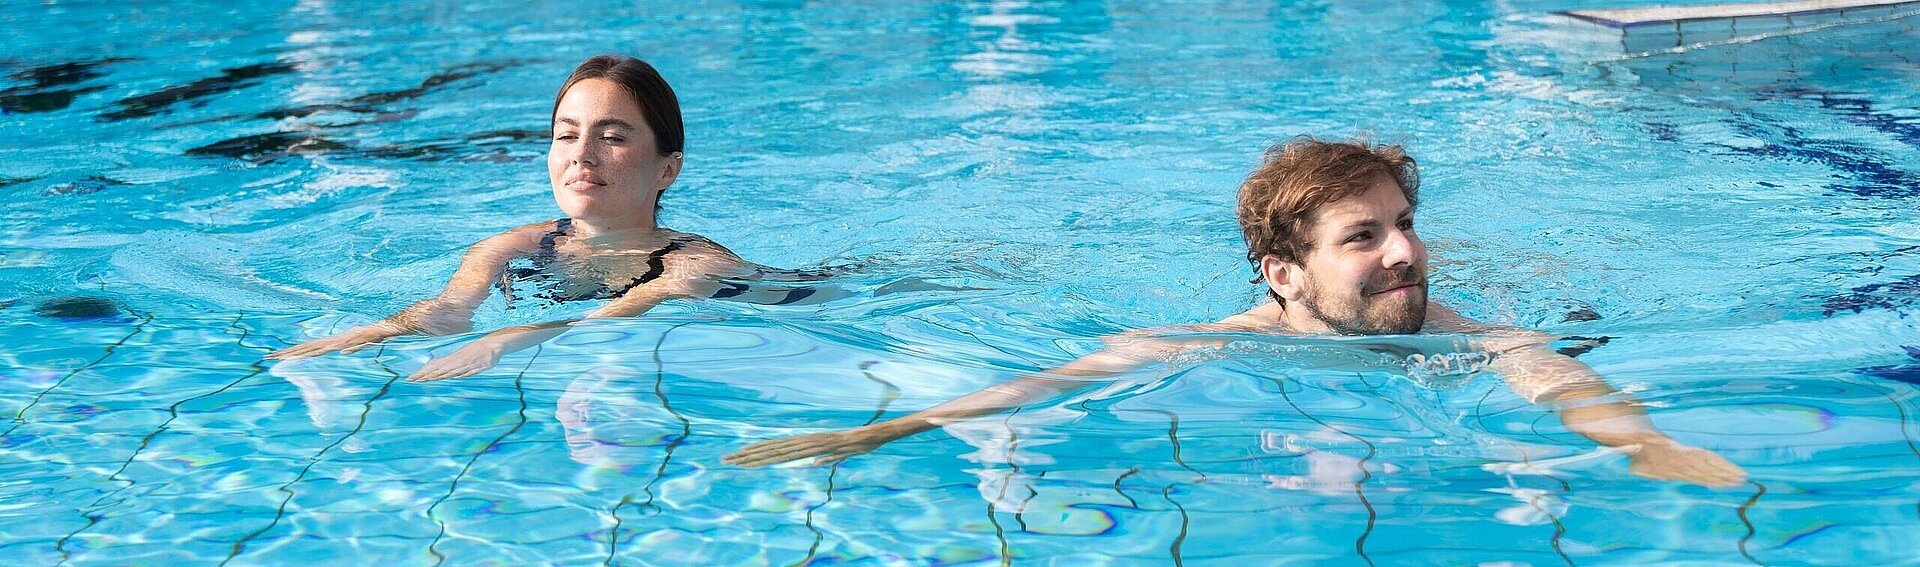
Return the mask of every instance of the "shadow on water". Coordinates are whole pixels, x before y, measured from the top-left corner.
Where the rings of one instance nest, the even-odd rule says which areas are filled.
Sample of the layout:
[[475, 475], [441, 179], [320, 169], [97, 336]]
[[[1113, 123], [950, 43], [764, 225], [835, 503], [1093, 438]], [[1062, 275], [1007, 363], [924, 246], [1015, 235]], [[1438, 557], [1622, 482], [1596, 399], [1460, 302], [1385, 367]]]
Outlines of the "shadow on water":
[[1903, 345], [1903, 349], [1913, 362], [1906, 364], [1873, 367], [1860, 369], [1861, 373], [1870, 377], [1903, 382], [1920, 386], [1920, 347]]
[[269, 162], [288, 156], [324, 153], [332, 151], [348, 149], [346, 144], [324, 138], [312, 132], [296, 131], [281, 131], [233, 138], [186, 150], [184, 154], [192, 156], [222, 156], [259, 162]]
[[35, 306], [34, 314], [39, 317], [71, 322], [88, 321], [115, 321], [123, 319], [126, 313], [119, 305], [110, 299], [88, 296], [63, 296], [46, 300]]
[[82, 195], [96, 193], [113, 187], [130, 185], [121, 181], [96, 175], [69, 182], [55, 184], [40, 192], [44, 196], [59, 196]]
[[55, 111], [67, 108], [78, 96], [104, 90], [105, 86], [66, 88], [105, 75], [99, 68], [114, 63], [129, 61], [134, 59], [117, 57], [86, 61], [61, 63], [26, 69], [9, 75], [11, 79], [31, 83], [26, 85], [0, 90], [0, 109], [7, 113], [30, 113]]
[[328, 129], [281, 131], [237, 137], [186, 150], [184, 154], [194, 156], [220, 156], [262, 163], [266, 163], [293, 156], [326, 154], [391, 159], [410, 159], [426, 161], [528, 161], [538, 157], [537, 146], [531, 142], [545, 140], [547, 132], [528, 130], [500, 130], [483, 132], [456, 139], [431, 140], [414, 144], [400, 144], [369, 148], [361, 148], [323, 136]]
[[1854, 287], [1847, 292], [1829, 297], [1822, 302], [1823, 316], [1830, 316], [1842, 311], [1859, 313], [1869, 309], [1897, 309], [1920, 303], [1920, 275], [1912, 275], [1894, 281]]
[[283, 62], [271, 62], [223, 69], [219, 76], [200, 79], [184, 85], [169, 87], [152, 93], [126, 98], [115, 103], [120, 109], [99, 115], [102, 120], [115, 121], [156, 115], [179, 103], [187, 102], [255, 85], [265, 78], [295, 71], [295, 65]]
[[[461, 137], [367, 148], [358, 147], [329, 135], [357, 126], [403, 120], [416, 115], [418, 110], [382, 110], [386, 106], [415, 99], [463, 81], [495, 73], [520, 63], [516, 61], [467, 63], [432, 75], [413, 87], [365, 94], [338, 102], [278, 108], [246, 116], [254, 119], [277, 120], [308, 117], [325, 112], [340, 112], [373, 116], [370, 120], [235, 137], [187, 150], [187, 155], [228, 157], [263, 163], [292, 156], [328, 154], [390, 159], [481, 161], [504, 162], [533, 160], [539, 155], [531, 142], [547, 139], [547, 131], [516, 129], [485, 131]], [[175, 126], [194, 125], [231, 120], [239, 116], [224, 116]]]
[[1798, 128], [1776, 125], [1778, 132], [1770, 132], [1760, 124], [1737, 120], [1732, 125], [1744, 136], [1762, 140], [1783, 139], [1784, 143], [1769, 143], [1756, 147], [1739, 147], [1716, 143], [1729, 152], [1762, 157], [1796, 159], [1824, 165], [1844, 173], [1855, 182], [1829, 185], [1828, 190], [1865, 197], [1898, 199], [1920, 197], [1920, 175], [1897, 168], [1875, 152], [1863, 146], [1845, 141], [1816, 139], [1805, 136]]

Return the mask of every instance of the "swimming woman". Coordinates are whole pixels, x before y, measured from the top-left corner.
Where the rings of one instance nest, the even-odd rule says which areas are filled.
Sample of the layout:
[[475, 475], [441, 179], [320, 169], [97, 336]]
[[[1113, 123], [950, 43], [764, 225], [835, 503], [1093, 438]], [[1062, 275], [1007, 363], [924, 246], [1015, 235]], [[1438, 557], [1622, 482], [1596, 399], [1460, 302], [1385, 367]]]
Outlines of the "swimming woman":
[[[547, 163], [553, 197], [566, 217], [527, 225], [485, 239], [472, 246], [441, 293], [371, 324], [276, 351], [267, 358], [290, 359], [336, 352], [351, 353], [388, 338], [410, 334], [438, 335], [468, 332], [474, 311], [498, 286], [512, 303], [516, 289], [532, 289], [531, 295], [551, 301], [609, 300], [585, 317], [635, 317], [671, 298], [740, 296], [748, 286], [727, 281], [785, 275], [793, 279], [817, 279], [817, 275], [760, 267], [701, 236], [660, 227], [657, 223], [660, 196], [676, 179], [683, 165], [683, 127], [679, 105], [673, 90], [652, 66], [636, 58], [603, 55], [587, 59], [572, 72], [557, 97], [552, 117], [552, 138]], [[471, 376], [492, 367], [503, 356], [562, 334], [574, 320], [502, 328], [469, 343], [452, 354], [432, 360], [408, 378], [415, 382]], [[770, 303], [789, 303], [806, 297], [810, 288], [793, 288]]]

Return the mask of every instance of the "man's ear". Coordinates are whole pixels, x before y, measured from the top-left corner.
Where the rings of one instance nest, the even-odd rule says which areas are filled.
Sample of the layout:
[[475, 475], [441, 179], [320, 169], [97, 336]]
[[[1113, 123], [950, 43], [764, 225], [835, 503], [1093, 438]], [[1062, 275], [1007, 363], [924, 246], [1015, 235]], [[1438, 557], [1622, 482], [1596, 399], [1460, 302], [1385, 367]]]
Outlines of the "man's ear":
[[1286, 301], [1298, 301], [1304, 294], [1303, 267], [1297, 264], [1282, 260], [1277, 256], [1268, 254], [1261, 256], [1259, 266], [1260, 272], [1270, 290]]

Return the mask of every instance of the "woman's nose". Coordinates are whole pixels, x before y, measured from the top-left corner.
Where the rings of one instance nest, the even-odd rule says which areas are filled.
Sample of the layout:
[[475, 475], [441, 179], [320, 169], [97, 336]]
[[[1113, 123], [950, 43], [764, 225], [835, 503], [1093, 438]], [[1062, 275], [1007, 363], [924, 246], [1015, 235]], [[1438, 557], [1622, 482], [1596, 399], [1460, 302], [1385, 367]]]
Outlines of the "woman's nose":
[[577, 164], [591, 166], [597, 164], [597, 144], [591, 140], [581, 140], [580, 143], [575, 144], [572, 149], [573, 153], [572, 157], [572, 161]]

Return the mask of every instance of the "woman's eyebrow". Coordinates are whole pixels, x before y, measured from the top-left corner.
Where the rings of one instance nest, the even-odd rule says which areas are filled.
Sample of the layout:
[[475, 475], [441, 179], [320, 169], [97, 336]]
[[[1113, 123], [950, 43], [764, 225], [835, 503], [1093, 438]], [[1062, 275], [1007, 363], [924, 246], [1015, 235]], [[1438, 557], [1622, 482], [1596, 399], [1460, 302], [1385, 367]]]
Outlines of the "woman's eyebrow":
[[[630, 130], [636, 129], [632, 124], [624, 120], [616, 118], [605, 118], [594, 122], [591, 126], [593, 128], [605, 127], [610, 126]], [[580, 127], [580, 122], [572, 118], [562, 117], [555, 120], [556, 123], [574, 127]]]

